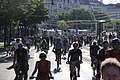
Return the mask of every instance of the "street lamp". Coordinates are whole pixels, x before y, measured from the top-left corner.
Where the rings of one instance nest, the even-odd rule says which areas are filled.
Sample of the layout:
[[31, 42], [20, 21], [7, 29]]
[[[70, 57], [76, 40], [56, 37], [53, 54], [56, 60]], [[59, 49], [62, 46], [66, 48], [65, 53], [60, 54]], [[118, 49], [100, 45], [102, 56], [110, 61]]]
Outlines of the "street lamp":
[[98, 37], [98, 44], [101, 45], [102, 45], [101, 42], [102, 42], [101, 39], [101, 34], [100, 34], [103, 30], [104, 26], [105, 25], [103, 24], [107, 22], [104, 20], [99, 20], [98, 23], [97, 33]]

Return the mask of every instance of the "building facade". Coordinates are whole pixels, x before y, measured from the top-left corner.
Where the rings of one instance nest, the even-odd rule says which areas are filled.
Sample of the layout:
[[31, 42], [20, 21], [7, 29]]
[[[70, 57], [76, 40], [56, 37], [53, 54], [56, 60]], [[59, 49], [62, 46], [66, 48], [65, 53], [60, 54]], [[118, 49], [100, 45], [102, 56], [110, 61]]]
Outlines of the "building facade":
[[112, 18], [116, 19], [120, 19], [120, 4], [110, 4], [106, 5], [107, 10], [106, 13]]
[[[106, 7], [103, 3], [98, 1], [99, 0], [54, 0], [55, 5], [49, 4], [46, 5], [46, 6], [49, 10], [50, 11], [50, 15], [53, 15], [62, 11], [68, 11], [73, 8], [84, 8], [88, 10], [91, 10], [96, 8], [101, 9], [101, 10], [106, 11]], [[46, 3], [52, 1], [50, 0], [45, 0]]]
[[[120, 19], [120, 4], [109, 4], [107, 5], [103, 4], [103, 0], [98, 0], [100, 1], [96, 0], [53, 0], [55, 4], [54, 5], [50, 4], [46, 4], [46, 6], [49, 10], [50, 11], [50, 15], [54, 15], [62, 11], [68, 11], [73, 8], [83, 8], [87, 10], [91, 10], [96, 9], [96, 8], [101, 10], [108, 14], [111, 18], [118, 19]], [[45, 3], [51, 2], [51, 0], [45, 0]]]

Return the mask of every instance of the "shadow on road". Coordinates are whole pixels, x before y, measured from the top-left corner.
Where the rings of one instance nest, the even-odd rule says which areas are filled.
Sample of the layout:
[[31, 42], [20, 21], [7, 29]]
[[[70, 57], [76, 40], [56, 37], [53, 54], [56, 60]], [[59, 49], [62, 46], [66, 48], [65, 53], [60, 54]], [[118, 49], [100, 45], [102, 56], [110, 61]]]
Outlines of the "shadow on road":
[[0, 63], [5, 63], [12, 62], [13, 61], [13, 57], [9, 56], [2, 56], [4, 57], [0, 57]]

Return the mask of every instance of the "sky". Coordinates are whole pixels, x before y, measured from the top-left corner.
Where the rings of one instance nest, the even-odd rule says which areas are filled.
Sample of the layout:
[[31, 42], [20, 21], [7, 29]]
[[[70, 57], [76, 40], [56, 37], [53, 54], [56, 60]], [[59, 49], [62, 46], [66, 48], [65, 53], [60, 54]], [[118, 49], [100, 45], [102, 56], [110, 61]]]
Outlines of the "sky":
[[[104, 5], [105, 4], [108, 4], [115, 3], [113, 4], [120, 3], [120, 0], [103, 0]], [[99, 0], [99, 1], [100, 1], [101, 0]]]

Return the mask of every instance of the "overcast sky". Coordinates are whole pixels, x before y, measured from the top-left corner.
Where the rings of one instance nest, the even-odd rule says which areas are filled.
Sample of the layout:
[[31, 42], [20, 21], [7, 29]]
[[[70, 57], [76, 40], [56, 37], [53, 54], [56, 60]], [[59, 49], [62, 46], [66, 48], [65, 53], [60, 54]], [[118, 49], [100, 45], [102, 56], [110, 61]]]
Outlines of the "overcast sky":
[[[106, 4], [115, 3], [113, 4], [120, 3], [120, 0], [103, 0], [103, 3]], [[99, 0], [99, 1], [100, 1], [101, 0]]]

